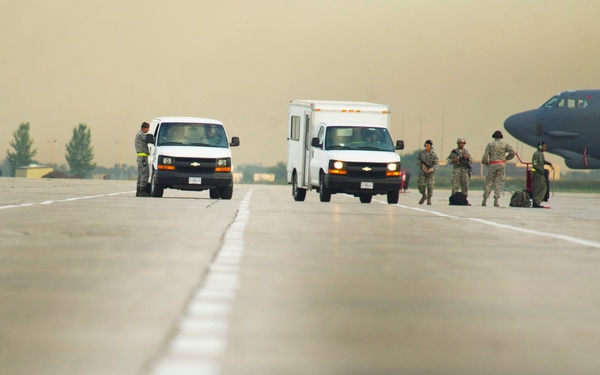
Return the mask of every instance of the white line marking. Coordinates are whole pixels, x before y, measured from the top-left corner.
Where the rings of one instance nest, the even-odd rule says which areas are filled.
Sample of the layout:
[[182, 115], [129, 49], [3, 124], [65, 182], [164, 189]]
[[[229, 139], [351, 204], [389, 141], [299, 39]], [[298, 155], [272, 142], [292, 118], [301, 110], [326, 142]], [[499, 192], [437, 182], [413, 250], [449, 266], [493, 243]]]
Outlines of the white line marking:
[[243, 255], [245, 242], [244, 235], [245, 228], [249, 220], [249, 203], [252, 190], [246, 193], [241, 202], [235, 219], [225, 233], [223, 243], [213, 262], [210, 266], [205, 280], [188, 305], [185, 314], [178, 323], [177, 332], [168, 346], [168, 350], [158, 360], [150, 371], [150, 375], [217, 375], [220, 371], [220, 359], [226, 350], [229, 327], [228, 319], [231, 313], [238, 290], [241, 286], [240, 265]]
[[[460, 220], [469, 220], [481, 223], [487, 225], [510, 230], [546, 237], [549, 237], [569, 242], [576, 244], [600, 249], [600, 243], [579, 238], [570, 236], [539, 231], [497, 223], [492, 221], [476, 218], [464, 217], [466, 218], [444, 214], [436, 211], [396, 204], [395, 206], [402, 208], [431, 214]], [[378, 202], [385, 203], [382, 200]]]
[[127, 191], [123, 192], [112, 193], [100, 195], [91, 196], [75, 197], [67, 198], [60, 200], [49, 201], [45, 201], [37, 203], [28, 203], [17, 205], [12, 205], [0, 206], [0, 209], [17, 208], [24, 207], [28, 207], [36, 205], [48, 205], [60, 202], [70, 202], [85, 199], [90, 199], [118, 195], [132, 193], [135, 191]]
[[482, 223], [488, 225], [507, 229], [521, 232], [529, 234], [533, 234], [543, 236], [548, 236], [557, 239], [577, 244], [596, 248], [600, 248], [600, 243], [595, 242], [565, 235], [556, 234], [512, 226], [504, 224], [501, 224], [486, 220], [475, 218], [466, 218], [466, 219]]

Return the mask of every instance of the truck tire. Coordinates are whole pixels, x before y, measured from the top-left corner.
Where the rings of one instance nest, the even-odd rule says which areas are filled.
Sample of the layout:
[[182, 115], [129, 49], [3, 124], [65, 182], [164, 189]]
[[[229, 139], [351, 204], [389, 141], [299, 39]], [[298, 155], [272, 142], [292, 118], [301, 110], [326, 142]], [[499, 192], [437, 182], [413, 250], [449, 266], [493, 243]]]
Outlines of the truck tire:
[[164, 192], [164, 187], [156, 182], [156, 174], [154, 170], [153, 172], [151, 180], [150, 196], [159, 198], [163, 196]]
[[373, 196], [369, 194], [361, 194], [359, 197], [361, 203], [371, 203], [372, 199]]
[[387, 194], [387, 200], [388, 204], [397, 204], [399, 200], [399, 191], [395, 191], [395, 190], [393, 191], [388, 191]]
[[214, 188], [209, 190], [209, 195], [211, 199], [219, 199], [220, 197], [220, 193], [218, 188]]
[[298, 183], [297, 174], [295, 173], [293, 174], [292, 193], [293, 197], [295, 201], [304, 201], [305, 199], [306, 193], [306, 189], [298, 187]]
[[330, 202], [331, 198], [331, 192], [325, 186], [324, 178], [324, 174], [322, 173], [321, 173], [319, 181], [319, 198], [321, 202]]
[[231, 185], [227, 187], [223, 187], [219, 188], [219, 194], [221, 199], [229, 200], [232, 198], [233, 192], [233, 181]]

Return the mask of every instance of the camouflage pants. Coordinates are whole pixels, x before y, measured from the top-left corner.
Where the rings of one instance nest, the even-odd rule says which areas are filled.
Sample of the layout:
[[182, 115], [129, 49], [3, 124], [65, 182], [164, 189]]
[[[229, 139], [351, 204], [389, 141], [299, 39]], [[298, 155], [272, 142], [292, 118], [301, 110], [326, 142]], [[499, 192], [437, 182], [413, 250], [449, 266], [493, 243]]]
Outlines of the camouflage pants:
[[420, 171], [417, 181], [418, 189], [421, 194], [426, 195], [431, 198], [433, 193], [435, 180], [435, 172], [430, 173], [426, 174], [422, 171]]
[[544, 175], [535, 172], [531, 174], [532, 178], [532, 192], [533, 200], [535, 204], [540, 205], [545, 197], [547, 188], [546, 179]]
[[140, 156], [137, 157], [138, 170], [137, 187], [141, 188], [145, 188], [147, 184], [149, 177], [149, 172], [148, 157]]
[[468, 196], [469, 175], [469, 171], [465, 169], [461, 168], [454, 168], [451, 182], [452, 190], [451, 194], [453, 195], [455, 192], [460, 191]]
[[492, 187], [493, 185], [494, 191], [494, 198], [499, 198], [501, 194], [505, 175], [505, 164], [492, 164], [488, 166], [488, 171], [485, 182], [483, 198], [489, 198]]

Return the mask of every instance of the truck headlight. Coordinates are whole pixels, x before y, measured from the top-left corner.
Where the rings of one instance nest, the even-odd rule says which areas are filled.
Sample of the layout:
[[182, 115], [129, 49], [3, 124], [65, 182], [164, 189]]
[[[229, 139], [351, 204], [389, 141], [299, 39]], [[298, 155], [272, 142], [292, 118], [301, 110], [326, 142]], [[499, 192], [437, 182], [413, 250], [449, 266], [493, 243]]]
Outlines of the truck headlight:
[[172, 157], [159, 156], [157, 165], [157, 169], [162, 170], [168, 170], [172, 171], [175, 170], [175, 166], [173, 163]]
[[330, 160], [329, 165], [328, 173], [331, 174], [343, 175], [347, 174], [346, 167], [346, 163], [342, 161], [332, 160]]
[[390, 176], [395, 177], [400, 176], [400, 166], [398, 162], [393, 162], [395, 163], [388, 163], [387, 166], [386, 176]]
[[219, 159], [216, 159], [215, 172], [231, 172], [231, 159], [229, 158], [223, 158]]

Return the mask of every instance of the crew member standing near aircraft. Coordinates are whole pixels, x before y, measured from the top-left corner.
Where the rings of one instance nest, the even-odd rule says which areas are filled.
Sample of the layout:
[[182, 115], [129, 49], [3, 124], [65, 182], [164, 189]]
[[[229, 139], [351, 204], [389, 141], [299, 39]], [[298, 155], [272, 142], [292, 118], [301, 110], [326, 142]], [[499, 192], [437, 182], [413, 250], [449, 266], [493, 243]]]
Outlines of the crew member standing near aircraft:
[[468, 188], [471, 171], [471, 164], [473, 160], [469, 152], [465, 149], [466, 139], [464, 138], [458, 138], [457, 143], [457, 147], [453, 150], [448, 158], [453, 166], [453, 175], [451, 183], [452, 189], [451, 196], [459, 190], [468, 197]]
[[418, 204], [423, 204], [427, 199], [427, 205], [432, 205], [431, 201], [435, 180], [435, 172], [439, 166], [439, 158], [433, 150], [433, 145], [431, 140], [427, 140], [424, 145], [425, 149], [420, 152], [417, 158], [417, 164], [419, 167], [419, 174], [417, 182], [419, 192], [423, 195]]
[[149, 167], [148, 163], [149, 149], [148, 144], [146, 141], [146, 134], [149, 130], [149, 124], [146, 122], [142, 122], [140, 131], [137, 132], [135, 138], [135, 147], [137, 155], [138, 173], [136, 197], [147, 197], [151, 195], [145, 191], [149, 175]]
[[488, 167], [488, 172], [485, 183], [482, 206], [486, 206], [487, 200], [490, 194], [493, 184], [494, 190], [494, 206], [499, 207], [498, 200], [500, 196], [505, 175], [505, 162], [515, 157], [515, 152], [513, 148], [502, 140], [503, 136], [502, 131], [496, 130], [493, 135], [494, 140], [488, 144], [482, 157], [482, 163]]
[[532, 158], [532, 166], [531, 170], [532, 174], [532, 184], [533, 206], [535, 208], [542, 208], [541, 203], [545, 197], [547, 189], [547, 184], [544, 166], [549, 165], [552, 169], [553, 167], [552, 163], [546, 161], [544, 155], [547, 146], [545, 142], [541, 141], [538, 144], [538, 148]]

